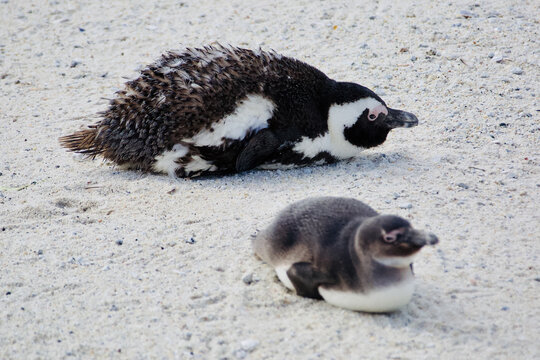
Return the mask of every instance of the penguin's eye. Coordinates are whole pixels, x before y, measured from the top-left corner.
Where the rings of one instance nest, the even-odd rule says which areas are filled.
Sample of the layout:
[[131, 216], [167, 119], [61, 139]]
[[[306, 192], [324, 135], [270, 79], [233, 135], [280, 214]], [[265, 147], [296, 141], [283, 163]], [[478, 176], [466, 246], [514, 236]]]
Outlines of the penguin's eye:
[[402, 228], [398, 228], [387, 233], [383, 230], [383, 238], [384, 242], [389, 243], [393, 243], [401, 239], [406, 229]]
[[388, 110], [387, 109], [384, 105], [380, 104], [375, 107], [370, 109], [366, 109], [368, 110], [368, 115], [367, 117], [369, 121], [375, 121], [379, 116], [384, 115], [384, 116], [388, 114]]
[[390, 243], [392, 243], [396, 241], [397, 240], [397, 236], [393, 234], [388, 234], [390, 235], [386, 235], [383, 237], [385, 242]]

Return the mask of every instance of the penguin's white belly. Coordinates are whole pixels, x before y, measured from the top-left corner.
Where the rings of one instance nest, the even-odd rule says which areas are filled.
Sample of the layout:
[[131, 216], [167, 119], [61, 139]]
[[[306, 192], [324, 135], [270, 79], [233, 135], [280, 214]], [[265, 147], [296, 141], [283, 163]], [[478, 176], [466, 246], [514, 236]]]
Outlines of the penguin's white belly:
[[407, 304], [410, 300], [414, 291], [414, 283], [413, 278], [409, 280], [383, 288], [374, 289], [367, 293], [361, 293], [342, 291], [330, 289], [326, 289], [320, 285], [318, 290], [323, 299], [329, 303], [336, 306], [356, 311], [373, 312], [386, 312], [393, 311]]
[[210, 130], [203, 130], [190, 139], [186, 139], [183, 141], [199, 146], [223, 146], [224, 139], [233, 140], [242, 140], [249, 134], [260, 130], [268, 126], [268, 120], [272, 117], [275, 107], [274, 103], [270, 100], [260, 95], [250, 94], [236, 105], [236, 108], [232, 114], [228, 115], [213, 125]]

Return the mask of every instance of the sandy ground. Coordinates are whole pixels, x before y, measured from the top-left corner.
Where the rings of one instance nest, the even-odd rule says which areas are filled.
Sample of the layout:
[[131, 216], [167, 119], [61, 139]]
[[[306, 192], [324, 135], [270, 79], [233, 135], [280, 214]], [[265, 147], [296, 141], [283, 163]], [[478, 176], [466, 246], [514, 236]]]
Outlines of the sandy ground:
[[[0, 0], [0, 359], [114, 358], [279, 359], [536, 359], [540, 358], [540, 275], [538, 227], [540, 223], [539, 24], [540, 5], [534, 1], [453, 1], [451, 5], [428, 1], [372, 2], [287, 0], [254, 2], [230, 1], [98, 1], [42, 2]], [[202, 45], [215, 41], [243, 46], [270, 48], [313, 64], [337, 80], [356, 81], [377, 91], [390, 106], [414, 112], [422, 122], [417, 128], [393, 130], [386, 143], [350, 163], [285, 171], [257, 171], [215, 179], [176, 181], [168, 177], [121, 170], [99, 160], [87, 162], [59, 147], [57, 138], [90, 123], [127, 78], [168, 49]], [[425, 249], [416, 263], [416, 291], [410, 305], [392, 314], [373, 315], [348, 311], [296, 296], [279, 284], [271, 269], [252, 255], [249, 238], [287, 204], [316, 194], [359, 198], [382, 212], [405, 216], [417, 227], [434, 231], [442, 240], [436, 248]], [[251, 276], [254, 281], [248, 285], [241, 279]]]

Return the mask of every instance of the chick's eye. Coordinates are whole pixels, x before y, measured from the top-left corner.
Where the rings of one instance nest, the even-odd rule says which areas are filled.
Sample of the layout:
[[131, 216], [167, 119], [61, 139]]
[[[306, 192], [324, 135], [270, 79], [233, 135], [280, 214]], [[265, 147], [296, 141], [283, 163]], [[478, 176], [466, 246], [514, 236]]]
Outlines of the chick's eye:
[[370, 120], [374, 120], [378, 117], [374, 114], [369, 114], [369, 116], [368, 116]]
[[404, 228], [401, 228], [390, 231], [389, 233], [383, 232], [383, 238], [384, 242], [389, 243], [393, 243], [397, 241], [400, 241], [403, 236], [404, 232]]

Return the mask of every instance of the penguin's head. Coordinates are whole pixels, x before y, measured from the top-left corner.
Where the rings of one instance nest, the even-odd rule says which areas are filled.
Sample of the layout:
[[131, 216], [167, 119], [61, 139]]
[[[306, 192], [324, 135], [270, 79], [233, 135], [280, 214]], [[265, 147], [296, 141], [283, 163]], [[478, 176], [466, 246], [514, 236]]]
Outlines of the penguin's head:
[[333, 142], [344, 141], [356, 147], [367, 148], [379, 145], [384, 142], [389, 131], [395, 128], [404, 127], [415, 127], [418, 123], [418, 119], [414, 114], [404, 111], [389, 108], [379, 96], [369, 89], [358, 84], [343, 82], [338, 82], [335, 86], [328, 114], [328, 128]]
[[413, 261], [415, 256], [424, 245], [433, 245], [438, 243], [438, 239], [434, 234], [424, 231], [414, 229], [408, 221], [400, 217], [392, 215], [380, 215], [368, 219], [359, 226], [356, 237], [356, 250], [365, 252], [368, 251], [373, 260], [385, 266], [401, 268], [409, 266]]

